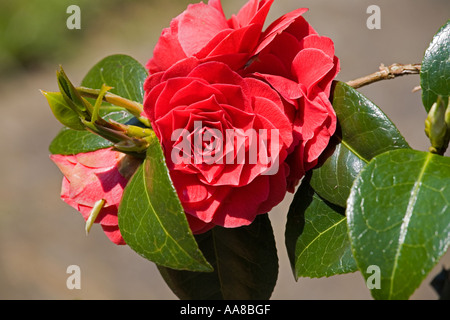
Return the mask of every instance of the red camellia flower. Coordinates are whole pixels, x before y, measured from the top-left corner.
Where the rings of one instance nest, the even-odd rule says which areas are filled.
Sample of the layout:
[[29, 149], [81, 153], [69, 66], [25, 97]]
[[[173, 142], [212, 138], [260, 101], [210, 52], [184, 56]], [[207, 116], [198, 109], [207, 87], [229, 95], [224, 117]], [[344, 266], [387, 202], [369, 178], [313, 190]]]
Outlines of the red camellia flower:
[[258, 214], [267, 213], [284, 198], [286, 191], [286, 179], [289, 169], [284, 161], [293, 142], [292, 123], [286, 112], [282, 99], [268, 84], [255, 78], [244, 78], [221, 62], [211, 62], [201, 63], [197, 58], [189, 58], [180, 61], [166, 71], [149, 76], [145, 84], [144, 111], [162, 145], [171, 177], [194, 233], [204, 232], [215, 225], [227, 227], [236, 227], [250, 224]]
[[191, 5], [180, 15], [172, 20], [169, 28], [164, 29], [158, 42], [155, 47], [153, 56], [147, 64], [147, 68], [153, 73], [166, 70], [178, 61], [190, 57], [195, 57], [204, 61], [220, 61], [229, 65], [234, 69], [243, 67], [257, 47], [266, 17], [274, 0], [251, 0], [240, 10], [238, 14], [227, 20], [224, 14], [220, 0], [210, 0], [208, 4], [200, 3]]
[[249, 0], [236, 15], [227, 20], [224, 15], [220, 0], [210, 0], [207, 5], [202, 3], [188, 6], [187, 10], [173, 20], [169, 28], [164, 30], [155, 48], [153, 56], [146, 65], [150, 73], [155, 74], [166, 70], [179, 61], [191, 57], [195, 57], [202, 61], [221, 61], [245, 78], [252, 77], [265, 81], [281, 95], [284, 104], [290, 104], [296, 112], [292, 115], [294, 143], [287, 161], [290, 165], [290, 173], [288, 179], [288, 190], [294, 193], [295, 187], [306, 172], [317, 165], [318, 159], [328, 144], [336, 129], [336, 117], [329, 99], [332, 81], [339, 71], [339, 60], [334, 54], [334, 45], [331, 39], [319, 35], [302, 16], [308, 9], [300, 8], [281, 17], [274, 22], [263, 32], [263, 25], [273, 0]]
[[291, 162], [291, 174], [289, 178], [289, 189], [292, 193], [295, 187], [306, 171], [316, 166], [320, 155], [324, 151], [336, 129], [336, 116], [329, 99], [332, 81], [339, 71], [339, 60], [334, 54], [334, 45], [331, 39], [318, 35], [305, 19], [301, 16], [307, 9], [299, 9], [281, 17], [268, 27], [262, 36], [262, 39], [255, 53], [255, 57], [244, 71], [248, 75], [260, 77], [269, 83], [282, 97], [296, 108], [297, 112], [294, 122], [294, 135], [298, 141], [298, 145], [288, 161]]
[[62, 200], [80, 212], [85, 220], [88, 220], [96, 203], [103, 200], [102, 207], [94, 221], [100, 224], [108, 238], [114, 243], [120, 245], [125, 244], [118, 227], [118, 220], [117, 213], [124, 189], [129, 179], [136, 169], [139, 162], [133, 158], [122, 153], [114, 151], [110, 148], [86, 153], [82, 153], [75, 155], [51, 155], [50, 158], [59, 168], [64, 176], [62, 186], [61, 196]]
[[[170, 27], [164, 30], [147, 65], [150, 75], [145, 84], [144, 115], [148, 117], [163, 147], [171, 176], [194, 232], [202, 232], [216, 225], [234, 227], [250, 224], [256, 215], [267, 212], [282, 200], [287, 190], [293, 192], [306, 171], [314, 167], [336, 129], [336, 116], [329, 100], [332, 82], [339, 70], [339, 60], [334, 56], [334, 44], [329, 38], [318, 35], [302, 16], [308, 9], [299, 9], [282, 16], [263, 31], [263, 26], [273, 0], [251, 0], [231, 19], [226, 20], [220, 0], [211, 0], [206, 4], [191, 5], [180, 15], [172, 20]], [[226, 133], [230, 129], [241, 130], [270, 128], [279, 130], [280, 136], [277, 156], [276, 147], [269, 156], [279, 160], [278, 171], [273, 175], [265, 175], [266, 166], [261, 163], [227, 164], [211, 161], [224, 158], [227, 148], [217, 149], [221, 142], [227, 142]], [[251, 150], [251, 136], [246, 137], [250, 140], [243, 144], [247, 153]], [[273, 145], [269, 137], [265, 144]], [[205, 155], [210, 162], [204, 162]]]

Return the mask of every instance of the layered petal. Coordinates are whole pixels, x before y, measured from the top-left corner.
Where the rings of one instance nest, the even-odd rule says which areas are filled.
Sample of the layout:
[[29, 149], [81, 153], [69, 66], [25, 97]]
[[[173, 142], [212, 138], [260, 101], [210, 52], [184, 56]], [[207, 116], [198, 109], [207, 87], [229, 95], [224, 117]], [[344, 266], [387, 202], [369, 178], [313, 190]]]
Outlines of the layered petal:
[[[263, 214], [262, 209], [271, 208], [280, 202], [286, 193], [286, 173], [284, 161], [293, 142], [291, 117], [284, 113], [286, 109], [282, 98], [269, 84], [254, 78], [244, 78], [225, 64], [217, 61], [192, 63], [192, 57], [176, 64], [175, 68], [184, 72], [175, 72], [170, 68], [162, 75], [158, 76], [159, 84], [152, 77], [144, 103], [144, 113], [148, 115], [163, 147], [170, 174], [193, 231], [200, 232], [210, 229], [211, 225], [220, 225], [226, 227], [236, 227], [250, 224], [258, 214]], [[277, 181], [278, 187], [270, 184]]]
[[114, 151], [110, 148], [90, 152], [77, 154], [73, 156], [57, 155], [51, 155], [50, 158], [60, 169], [64, 176], [62, 184], [61, 195], [61, 199], [81, 213], [84, 219], [87, 221], [95, 204], [100, 200], [104, 200], [104, 203], [94, 222], [100, 224], [111, 241], [117, 244], [125, 244], [118, 229], [118, 209], [123, 193], [123, 191], [130, 177], [140, 163], [138, 159], [127, 159], [130, 157], [122, 153]]
[[226, 63], [236, 69], [243, 68], [248, 60], [254, 55], [268, 14], [274, 0], [251, 0], [243, 6], [238, 13], [227, 20], [224, 14], [220, 0], [212, 0], [207, 4], [201, 3], [189, 5], [185, 11], [171, 21], [169, 28], [164, 29], [154, 49], [153, 56], [146, 65], [152, 75], [166, 70], [179, 61], [189, 57], [196, 57], [205, 61], [218, 61]]
[[289, 181], [288, 187], [291, 192], [306, 172], [317, 164], [317, 159], [327, 146], [336, 128], [336, 117], [329, 98], [332, 83], [339, 71], [339, 60], [335, 55], [334, 45], [331, 39], [319, 35], [302, 16], [306, 9], [299, 9], [283, 16], [270, 25], [264, 34], [257, 50], [258, 55], [248, 64], [244, 71], [246, 76], [256, 77], [267, 82], [295, 109], [293, 133], [295, 147], [291, 150], [287, 161], [290, 165]]

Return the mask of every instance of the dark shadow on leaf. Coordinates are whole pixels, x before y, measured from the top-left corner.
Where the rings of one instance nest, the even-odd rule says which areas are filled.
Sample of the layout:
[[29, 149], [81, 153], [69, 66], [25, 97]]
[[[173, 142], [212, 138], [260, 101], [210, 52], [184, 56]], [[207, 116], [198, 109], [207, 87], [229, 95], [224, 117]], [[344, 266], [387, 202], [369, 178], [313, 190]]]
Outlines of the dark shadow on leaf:
[[290, 206], [287, 218], [285, 233], [285, 243], [288, 255], [292, 270], [295, 270], [295, 251], [297, 240], [302, 233], [305, 225], [305, 220], [304, 213], [312, 201], [313, 199], [314, 191], [310, 185], [311, 173], [309, 172], [304, 177], [298, 189]]
[[439, 295], [439, 299], [442, 300], [450, 300], [450, 269], [446, 270], [444, 267], [441, 272], [431, 281], [431, 285], [437, 293]]
[[298, 189], [290, 206], [287, 218], [285, 233], [285, 243], [292, 270], [295, 270], [296, 254], [296, 248], [299, 237], [302, 236], [305, 225], [305, 214], [315, 198], [320, 198], [321, 201], [335, 212], [345, 217], [345, 209], [329, 202], [318, 195], [311, 186], [310, 183], [312, 172], [308, 172], [303, 179], [299, 188]]
[[270, 298], [276, 283], [278, 275], [278, 261], [274, 236], [271, 224], [267, 214], [263, 214], [256, 217], [251, 225], [238, 228], [224, 228], [217, 226], [205, 233], [195, 236], [199, 247], [205, 257], [214, 269], [214, 272], [207, 273], [175, 270], [159, 266], [157, 267], [163, 278], [172, 291], [182, 300], [266, 300]]

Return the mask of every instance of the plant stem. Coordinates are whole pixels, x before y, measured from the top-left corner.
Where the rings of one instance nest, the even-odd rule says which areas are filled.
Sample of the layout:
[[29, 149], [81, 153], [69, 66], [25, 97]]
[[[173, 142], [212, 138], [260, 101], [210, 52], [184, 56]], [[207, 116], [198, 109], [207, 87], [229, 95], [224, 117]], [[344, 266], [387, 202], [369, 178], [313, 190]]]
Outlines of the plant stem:
[[95, 104], [91, 119], [91, 123], [94, 123], [99, 117], [99, 110], [103, 99], [108, 90], [113, 89], [110, 87], [108, 87], [104, 85], [102, 85], [102, 88], [101, 88]]
[[[142, 123], [148, 127], [151, 127], [150, 121], [147, 119], [141, 116], [143, 110], [143, 106], [139, 103], [119, 96], [109, 92], [104, 95], [103, 100], [117, 106], [123, 107], [127, 110], [133, 115]], [[100, 94], [100, 90], [96, 89], [92, 89], [83, 87], [78, 87], [77, 90], [82, 96], [96, 99]]]
[[420, 74], [421, 68], [421, 64], [399, 64], [395, 63], [388, 67], [384, 66], [385, 65], [381, 63], [380, 70], [376, 72], [366, 76], [347, 82], [347, 84], [355, 89], [368, 85], [372, 83], [377, 82], [382, 80], [393, 79], [400, 76], [412, 74]]

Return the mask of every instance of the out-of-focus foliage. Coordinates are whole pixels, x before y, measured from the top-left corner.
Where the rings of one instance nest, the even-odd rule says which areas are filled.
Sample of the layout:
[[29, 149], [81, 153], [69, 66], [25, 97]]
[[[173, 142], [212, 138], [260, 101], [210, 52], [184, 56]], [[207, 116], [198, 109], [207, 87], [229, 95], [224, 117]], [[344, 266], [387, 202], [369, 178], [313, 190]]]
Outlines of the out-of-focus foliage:
[[[55, 0], [39, 1], [41, 0], [16, 0], [14, 1], [0, 1], [0, 72], [3, 74], [20, 69], [28, 69], [39, 65], [45, 60], [59, 56], [63, 53], [67, 53], [82, 36], [83, 30], [69, 30], [66, 26], [66, 19], [70, 16], [66, 12], [67, 7], [71, 4], [82, 6], [89, 4], [90, 7], [101, 6], [106, 1], [95, 1], [90, 3], [86, 0], [72, 1], [72, 4], [67, 1]], [[82, 19], [91, 19], [91, 10], [85, 10], [87, 13], [82, 15]]]
[[[0, 3], [0, 77], [10, 75], [14, 72], [33, 69], [40, 66], [47, 61], [54, 61], [61, 57], [65, 59], [73, 57], [82, 50], [90, 49], [81, 45], [81, 41], [88, 38], [93, 26], [113, 15], [115, 19], [129, 7], [143, 4], [147, 5], [156, 0], [136, 0], [132, 1], [108, 0], [99, 0], [93, 1], [83, 0], [3, 0]], [[81, 10], [81, 29], [68, 30], [65, 23], [71, 14], [66, 12], [69, 5], [78, 5]], [[130, 23], [139, 23], [138, 20]]]

